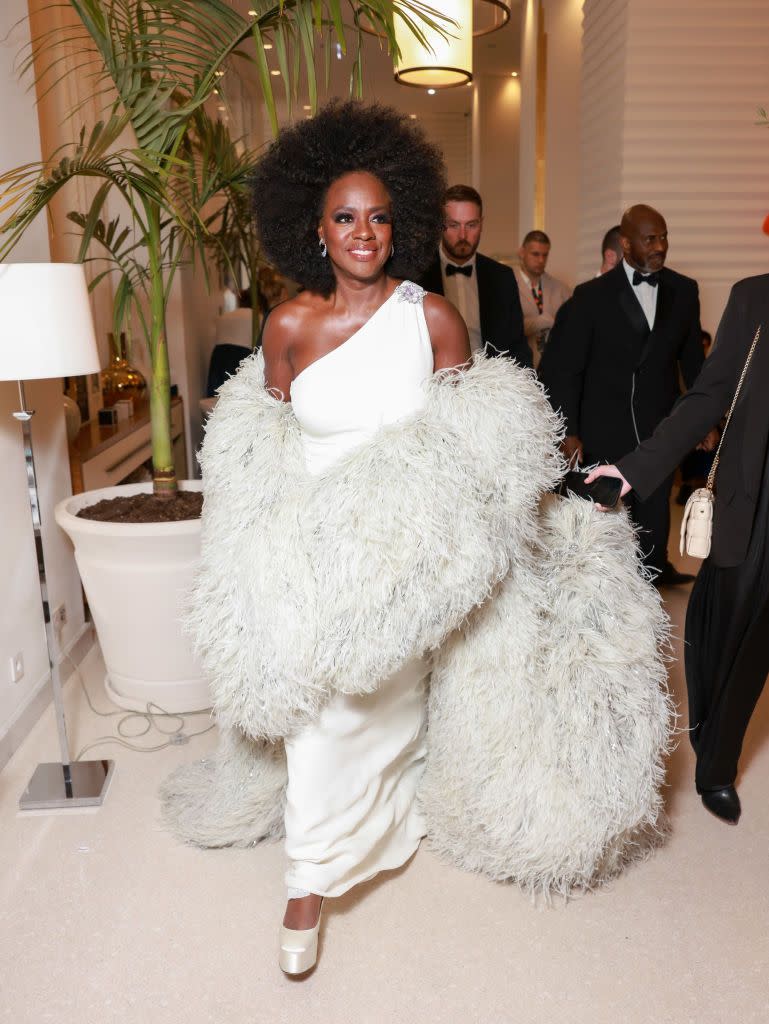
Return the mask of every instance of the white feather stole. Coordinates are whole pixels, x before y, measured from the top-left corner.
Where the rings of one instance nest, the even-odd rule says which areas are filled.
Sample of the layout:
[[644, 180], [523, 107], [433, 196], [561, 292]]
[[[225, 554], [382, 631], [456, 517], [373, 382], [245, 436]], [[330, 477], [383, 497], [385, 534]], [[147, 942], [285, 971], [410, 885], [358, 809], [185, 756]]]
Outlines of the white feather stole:
[[420, 795], [434, 848], [463, 867], [515, 880], [529, 890], [569, 890], [594, 885], [643, 848], [661, 820], [659, 789], [671, 722], [659, 644], [666, 628], [658, 597], [641, 573], [633, 533], [624, 515], [602, 516], [583, 500], [542, 497], [559, 478], [558, 423], [533, 376], [506, 360], [478, 357], [469, 372], [433, 378], [423, 413], [386, 429], [317, 478], [306, 473], [298, 427], [290, 407], [264, 392], [262, 360], [255, 356], [224, 386], [207, 430], [201, 459], [204, 473], [203, 553], [187, 621], [211, 680], [215, 711], [225, 734], [217, 756], [175, 772], [162, 791], [166, 821], [181, 839], [205, 846], [246, 845], [281, 834], [285, 769], [281, 738], [314, 716], [332, 692], [369, 692], [412, 656], [436, 650], [429, 708], [428, 760]]

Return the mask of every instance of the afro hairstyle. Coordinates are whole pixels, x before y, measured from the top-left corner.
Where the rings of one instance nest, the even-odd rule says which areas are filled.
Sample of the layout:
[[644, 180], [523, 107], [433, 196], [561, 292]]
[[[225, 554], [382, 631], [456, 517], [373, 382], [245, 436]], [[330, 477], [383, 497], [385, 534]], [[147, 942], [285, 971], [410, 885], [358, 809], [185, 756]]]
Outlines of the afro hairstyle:
[[253, 200], [257, 230], [266, 255], [278, 270], [307, 289], [326, 295], [333, 293], [336, 281], [330, 261], [321, 257], [317, 229], [327, 191], [335, 180], [352, 171], [367, 171], [382, 181], [391, 198], [394, 254], [386, 263], [386, 272], [396, 278], [418, 279], [434, 257], [443, 227], [442, 197], [447, 183], [441, 151], [429, 142], [414, 120], [389, 107], [335, 99], [314, 116], [283, 130], [256, 165], [252, 178]]

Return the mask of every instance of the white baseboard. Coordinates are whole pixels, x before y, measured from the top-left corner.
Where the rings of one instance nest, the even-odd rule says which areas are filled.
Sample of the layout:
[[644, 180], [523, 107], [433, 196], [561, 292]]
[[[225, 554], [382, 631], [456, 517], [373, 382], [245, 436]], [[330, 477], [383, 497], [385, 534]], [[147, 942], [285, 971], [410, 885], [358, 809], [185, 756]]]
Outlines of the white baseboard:
[[[4, 733], [0, 737], [0, 772], [13, 755], [19, 748], [43, 712], [52, 701], [52, 695], [50, 683], [50, 673], [46, 673], [37, 683], [29, 700], [17, 713]], [[78, 666], [95, 642], [95, 634], [92, 623], [86, 622], [64, 648], [60, 663], [65, 666], [69, 663], [63, 659], [65, 655]], [[70, 665], [70, 673], [63, 667], [62, 676], [64, 684], [73, 672]]]

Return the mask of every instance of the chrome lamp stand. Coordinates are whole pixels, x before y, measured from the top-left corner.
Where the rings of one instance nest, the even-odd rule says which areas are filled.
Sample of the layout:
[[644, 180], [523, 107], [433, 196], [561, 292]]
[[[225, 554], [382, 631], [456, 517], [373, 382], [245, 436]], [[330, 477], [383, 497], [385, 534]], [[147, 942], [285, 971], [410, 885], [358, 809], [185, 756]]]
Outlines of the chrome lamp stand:
[[13, 413], [14, 418], [20, 422], [23, 436], [28, 490], [39, 572], [39, 579], [55, 712], [61, 755], [61, 762], [39, 764], [19, 801], [20, 809], [24, 811], [92, 807], [102, 804], [114, 771], [114, 760], [71, 761], [70, 757], [59, 664], [60, 653], [57, 635], [52, 621], [41, 532], [41, 519], [31, 431], [31, 418], [35, 412], [27, 410], [23, 382], [18, 380], [20, 411]]

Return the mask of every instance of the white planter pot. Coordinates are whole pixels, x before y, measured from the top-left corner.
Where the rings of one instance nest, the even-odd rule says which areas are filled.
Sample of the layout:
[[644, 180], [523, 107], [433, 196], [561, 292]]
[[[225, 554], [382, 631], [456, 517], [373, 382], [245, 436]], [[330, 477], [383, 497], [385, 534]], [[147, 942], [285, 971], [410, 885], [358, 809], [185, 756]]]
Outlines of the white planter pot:
[[[200, 554], [200, 520], [146, 524], [105, 523], [76, 517], [77, 511], [100, 500], [150, 491], [152, 484], [130, 484], [87, 492], [66, 499], [57, 505], [54, 517], [75, 545], [75, 556], [107, 668], [106, 686], [109, 696], [120, 706], [130, 710], [144, 710], [149, 701], [169, 712], [199, 711], [211, 705], [208, 689], [189, 639], [181, 632], [180, 617], [184, 595], [191, 584], [193, 571]], [[182, 489], [200, 490], [198, 480], [179, 483]]]

